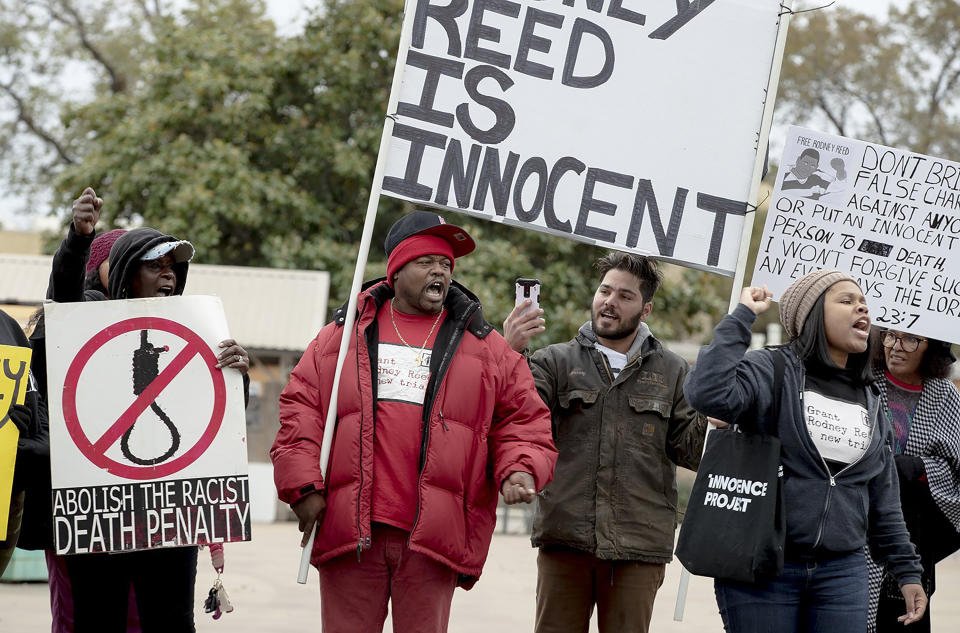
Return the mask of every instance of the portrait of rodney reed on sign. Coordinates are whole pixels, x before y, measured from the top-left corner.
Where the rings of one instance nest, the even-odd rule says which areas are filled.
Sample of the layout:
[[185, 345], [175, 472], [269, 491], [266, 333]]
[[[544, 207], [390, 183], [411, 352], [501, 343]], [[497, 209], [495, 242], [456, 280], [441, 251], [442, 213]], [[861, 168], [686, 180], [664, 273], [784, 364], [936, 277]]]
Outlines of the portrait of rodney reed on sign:
[[800, 152], [793, 163], [784, 174], [780, 190], [787, 195], [795, 195], [809, 199], [818, 200], [828, 195], [845, 191], [848, 183], [847, 174], [847, 167], [845, 159], [838, 156], [829, 159], [828, 164], [821, 168], [821, 164], [827, 161], [828, 156], [823, 156], [820, 150], [810, 147], [805, 147]]

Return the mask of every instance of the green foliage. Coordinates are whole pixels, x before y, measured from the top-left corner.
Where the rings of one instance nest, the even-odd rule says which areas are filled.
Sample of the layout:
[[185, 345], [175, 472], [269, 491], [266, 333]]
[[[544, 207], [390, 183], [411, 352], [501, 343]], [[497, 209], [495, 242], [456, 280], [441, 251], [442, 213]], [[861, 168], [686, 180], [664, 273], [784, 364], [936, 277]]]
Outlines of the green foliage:
[[668, 272], [667, 278], [654, 300], [654, 311], [648, 319], [651, 329], [661, 340], [683, 339], [693, 336], [698, 340], [705, 332], [709, 333], [714, 325], [727, 311], [732, 280], [727, 278], [675, 266], [663, 266], [668, 271], [673, 270], [673, 276]]
[[83, 129], [65, 127], [61, 117], [68, 105], [88, 102], [92, 95], [120, 94], [136, 81], [143, 57], [146, 32], [141, 14], [130, 10], [131, 3], [114, 0], [0, 0], [0, 172], [5, 176], [12, 191], [22, 194], [48, 194], [53, 176], [65, 165], [74, 164], [83, 155], [86, 140]]
[[[247, 0], [193, 1], [179, 16], [154, 16], [141, 43], [143, 62], [128, 75], [137, 79], [120, 92], [104, 91], [88, 103], [67, 105], [62, 120], [65, 130], [83, 142], [75, 147], [82, 159], [63, 167], [54, 183], [63, 209], [86, 186], [93, 186], [105, 201], [102, 218], [105, 227], [140, 222], [195, 242], [198, 262], [323, 269], [332, 272], [331, 307], [345, 300], [353, 272], [391, 82], [403, 0], [328, 0], [299, 37], [278, 38], [260, 3]], [[456, 278], [479, 295], [489, 319], [498, 326], [513, 307], [515, 277], [530, 276], [541, 278], [548, 330], [534, 345], [570, 338], [589, 316], [589, 303], [598, 281], [591, 263], [604, 252], [594, 247], [474, 219], [457, 218], [479, 242], [479, 250], [458, 264]], [[657, 296], [651, 326], [662, 339], [690, 335], [723, 312], [726, 301], [715, 280], [705, 273], [676, 270]], [[382, 275], [386, 266], [380, 246], [389, 226], [410, 206], [388, 198], [382, 198], [366, 277]]]
[[[326, 0], [299, 36], [278, 37], [259, 0], [194, 0], [187, 2], [122, 2], [115, 0], [0, 0], [0, 164], [11, 188], [21, 193], [52, 191], [63, 218], [77, 193], [90, 184], [105, 200], [103, 228], [141, 222], [196, 242], [199, 262], [324, 269], [332, 272], [331, 306], [344, 301], [351, 280], [391, 81], [404, 0]], [[778, 118], [869, 140], [955, 159], [960, 152], [957, 99], [960, 70], [960, 8], [954, 0], [915, 0], [883, 21], [835, 7], [794, 17], [781, 79]], [[512, 307], [514, 277], [531, 276], [541, 278], [549, 331], [534, 344], [570, 338], [585, 319], [597, 279], [591, 262], [603, 252], [593, 247], [469, 218], [455, 218], [477, 238], [480, 248], [457, 267], [457, 277], [480, 296], [489, 319], [498, 325]], [[727, 279], [665, 265], [667, 280], [656, 298], [650, 326], [662, 338], [684, 337], [706, 329], [725, 311], [730, 284]], [[381, 245], [389, 225], [411, 206], [382, 198], [366, 278], [384, 274]], [[53, 79], [79, 67], [84, 87], [66, 90]], [[761, 205], [750, 251], [757, 251], [765, 210]]]
[[[79, 129], [88, 141], [82, 160], [63, 169], [55, 185], [64, 208], [85, 186], [93, 186], [106, 202], [101, 220], [108, 226], [140, 222], [193, 240], [198, 249], [198, 262], [324, 269], [332, 272], [335, 297], [349, 285], [393, 70], [392, 57], [399, 31], [402, 1], [328, 2], [323, 13], [308, 25], [302, 37], [278, 38], [260, 3], [247, 0], [207, 0], [193, 3], [179, 16], [154, 19], [138, 81], [124, 95], [107, 94], [68, 110], [64, 117], [67, 129]], [[384, 209], [396, 213], [401, 204], [387, 201]]]

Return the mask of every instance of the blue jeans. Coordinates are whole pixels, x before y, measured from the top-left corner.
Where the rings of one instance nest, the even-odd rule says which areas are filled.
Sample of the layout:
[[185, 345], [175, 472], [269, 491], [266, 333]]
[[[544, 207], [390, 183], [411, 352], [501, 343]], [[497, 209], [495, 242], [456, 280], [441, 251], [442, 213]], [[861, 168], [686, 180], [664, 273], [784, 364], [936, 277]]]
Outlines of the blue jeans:
[[787, 557], [782, 575], [766, 583], [757, 585], [715, 581], [715, 593], [726, 633], [863, 633], [866, 629], [868, 594], [866, 562], [862, 550], [848, 554], [834, 557], [814, 556], [797, 558]]

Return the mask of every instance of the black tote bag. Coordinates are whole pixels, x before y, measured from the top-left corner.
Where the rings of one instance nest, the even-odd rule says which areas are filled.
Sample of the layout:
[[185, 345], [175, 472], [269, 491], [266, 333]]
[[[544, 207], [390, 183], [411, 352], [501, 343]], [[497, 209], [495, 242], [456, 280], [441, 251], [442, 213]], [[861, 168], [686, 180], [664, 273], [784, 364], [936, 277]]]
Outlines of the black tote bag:
[[[694, 574], [729, 581], [756, 583], [776, 577], [783, 569], [786, 522], [781, 502], [783, 481], [779, 475], [781, 444], [774, 424], [773, 435], [741, 432], [733, 428], [713, 430], [709, 433], [678, 539], [676, 555], [687, 570]], [[774, 420], [778, 420], [785, 362], [782, 352], [773, 349], [774, 373]]]

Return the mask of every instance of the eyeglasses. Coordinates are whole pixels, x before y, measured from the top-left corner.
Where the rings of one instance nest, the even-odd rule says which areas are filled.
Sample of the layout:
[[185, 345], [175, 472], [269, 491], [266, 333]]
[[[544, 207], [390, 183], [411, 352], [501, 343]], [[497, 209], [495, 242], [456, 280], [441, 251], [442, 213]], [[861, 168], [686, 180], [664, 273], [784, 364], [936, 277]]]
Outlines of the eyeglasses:
[[927, 341], [928, 339], [907, 334], [899, 337], [891, 331], [886, 331], [883, 336], [882, 341], [883, 346], [892, 350], [899, 341], [901, 350], [908, 353], [916, 351], [919, 347], [921, 342]]

